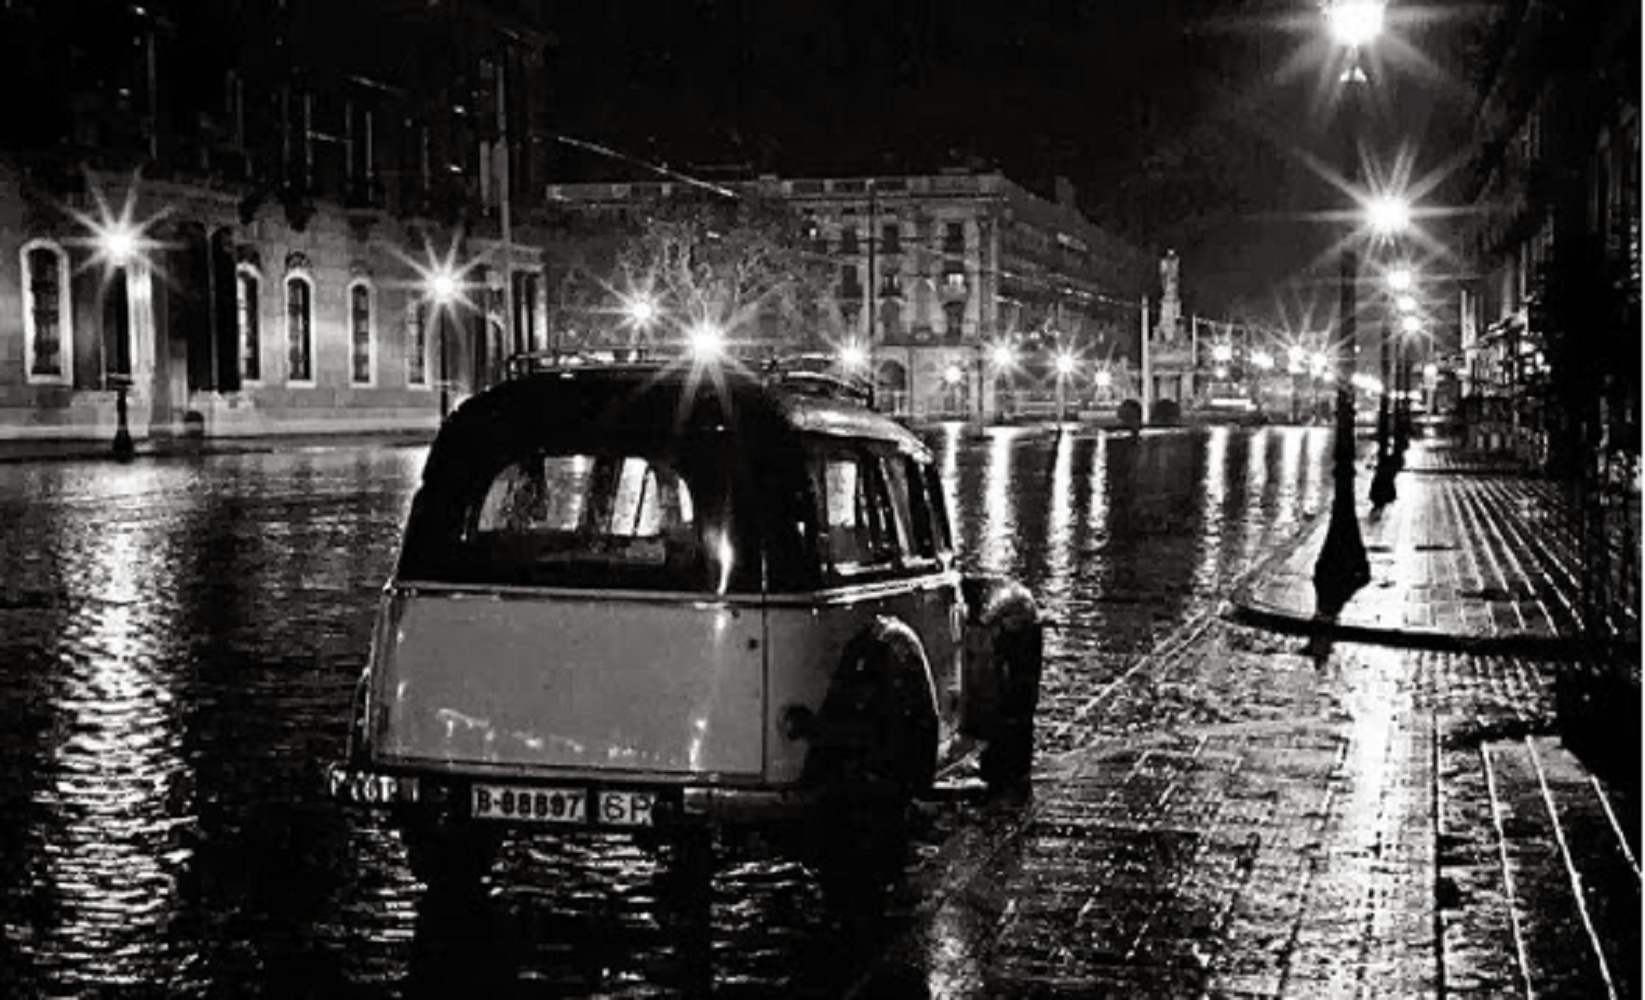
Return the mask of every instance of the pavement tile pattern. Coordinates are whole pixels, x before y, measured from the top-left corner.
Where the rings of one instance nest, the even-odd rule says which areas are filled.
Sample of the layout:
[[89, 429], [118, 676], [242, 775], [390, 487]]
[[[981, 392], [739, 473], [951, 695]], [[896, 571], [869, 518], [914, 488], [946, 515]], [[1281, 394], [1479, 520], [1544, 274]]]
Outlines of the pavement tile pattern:
[[[886, 996], [911, 968], [924, 970], [922, 995], [1289, 998], [1336, 997], [1639, 997], [1640, 886], [1638, 792], [1599, 779], [1554, 736], [1560, 658], [1522, 654], [1554, 650], [1572, 634], [1571, 557], [1533, 483], [1452, 463], [1401, 480], [1401, 498], [1364, 527], [1380, 580], [1324, 630], [1313, 622], [1311, 568], [1321, 524], [1245, 581], [1239, 600], [1261, 604], [1259, 623], [1308, 622], [1309, 640], [1249, 627], [1250, 614], [1193, 618], [1086, 702], [1056, 701], [1042, 708], [1043, 747], [1031, 795], [1024, 803], [985, 805], [912, 872], [903, 932], [847, 995]], [[1413, 628], [1427, 630], [1416, 644], [1397, 635]]]

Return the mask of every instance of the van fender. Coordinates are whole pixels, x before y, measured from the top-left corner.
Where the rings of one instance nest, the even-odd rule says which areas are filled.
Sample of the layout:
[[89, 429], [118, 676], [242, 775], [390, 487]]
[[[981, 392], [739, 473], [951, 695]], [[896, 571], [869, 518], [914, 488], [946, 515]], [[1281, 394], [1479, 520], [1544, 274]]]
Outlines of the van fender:
[[806, 766], [807, 777], [820, 778], [840, 759], [878, 756], [897, 762], [898, 774], [888, 776], [907, 789], [917, 789], [929, 784], [935, 773], [938, 724], [936, 689], [927, 657], [917, 633], [904, 621], [880, 614], [847, 642], [810, 734], [811, 747]]
[[1005, 724], [1030, 720], [1037, 706], [1043, 654], [1043, 624], [1031, 593], [1022, 584], [1000, 575], [980, 574], [963, 577], [961, 587], [965, 606], [964, 649], [960, 730], [967, 735], [992, 739]]

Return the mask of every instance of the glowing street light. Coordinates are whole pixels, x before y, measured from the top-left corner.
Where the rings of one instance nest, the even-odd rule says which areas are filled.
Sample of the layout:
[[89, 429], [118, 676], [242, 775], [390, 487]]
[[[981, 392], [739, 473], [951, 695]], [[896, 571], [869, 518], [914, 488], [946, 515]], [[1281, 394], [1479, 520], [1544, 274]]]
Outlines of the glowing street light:
[[846, 369], [856, 371], [866, 367], [868, 362], [868, 353], [861, 345], [854, 342], [847, 344], [840, 349], [839, 354], [840, 362]]
[[1077, 361], [1072, 355], [1065, 353], [1057, 354], [1054, 362], [1055, 370], [1059, 376], [1065, 378], [1074, 373], [1077, 367]]
[[660, 310], [654, 300], [648, 295], [641, 293], [627, 297], [623, 302], [622, 309], [625, 319], [634, 326], [642, 330], [648, 329], [660, 317]]
[[1252, 359], [1252, 363], [1259, 369], [1266, 371], [1273, 369], [1275, 364], [1274, 356], [1266, 351], [1259, 351], [1253, 352]]
[[1384, 21], [1385, 3], [1380, 0], [1336, 0], [1326, 5], [1325, 12], [1328, 29], [1334, 40], [1351, 50], [1361, 48], [1381, 33]]
[[1420, 317], [1413, 315], [1407, 315], [1402, 318], [1401, 325], [1402, 332], [1408, 335], [1414, 335], [1422, 332], [1424, 325]]
[[1095, 385], [1099, 388], [1105, 390], [1109, 389], [1112, 385], [1113, 379], [1112, 374], [1108, 369], [1104, 369], [1097, 371], [1094, 377]]
[[1398, 296], [1395, 303], [1398, 311], [1404, 314], [1410, 314], [1415, 312], [1418, 307], [1418, 303], [1415, 297], [1408, 294]]
[[1004, 370], [1014, 367], [1016, 362], [1016, 352], [1009, 344], [999, 343], [994, 346], [990, 353], [991, 359], [996, 368]]
[[687, 331], [687, 340], [693, 357], [701, 362], [715, 361], [723, 354], [725, 347], [725, 334], [720, 326], [708, 320], [700, 320], [692, 325]]
[[450, 305], [458, 299], [461, 291], [461, 284], [456, 274], [448, 267], [441, 265], [427, 278], [427, 288], [430, 298], [438, 305], [444, 307]]
[[1389, 272], [1387, 279], [1389, 287], [1393, 292], [1400, 293], [1409, 292], [1414, 284], [1414, 276], [1410, 268], [1400, 267]]
[[1232, 345], [1225, 343], [1218, 343], [1213, 346], [1212, 351], [1213, 360], [1217, 362], [1225, 364], [1232, 360], [1234, 352]]
[[959, 384], [963, 378], [963, 373], [958, 365], [950, 364], [944, 369], [942, 377], [945, 383], [950, 386], [955, 386]]
[[138, 255], [139, 247], [139, 232], [133, 227], [122, 222], [116, 222], [96, 234], [99, 248], [113, 267], [123, 267]]
[[1411, 223], [1411, 206], [1406, 200], [1393, 195], [1383, 195], [1373, 198], [1366, 206], [1367, 219], [1373, 231], [1382, 235], [1395, 235], [1403, 232], [1409, 228]]

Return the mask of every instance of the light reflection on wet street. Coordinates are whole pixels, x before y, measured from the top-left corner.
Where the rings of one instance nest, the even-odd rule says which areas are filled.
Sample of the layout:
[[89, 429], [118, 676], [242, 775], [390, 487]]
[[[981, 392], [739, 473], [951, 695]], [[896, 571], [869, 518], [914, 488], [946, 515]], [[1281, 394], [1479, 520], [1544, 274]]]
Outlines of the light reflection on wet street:
[[[377, 591], [387, 574], [424, 449], [359, 447], [117, 465], [70, 463], [0, 466], [0, 827], [0, 993], [75, 995], [129, 983], [179, 995], [650, 995], [687, 992], [711, 977], [719, 995], [987, 996], [989, 942], [1019, 907], [1056, 908], [1055, 884], [1020, 900], [985, 890], [1002, 866], [1033, 867], [1024, 850], [1079, 855], [1117, 886], [1166, 880], [1191, 895], [1195, 865], [1241, 863], [1238, 844], [1219, 844], [1213, 830], [1135, 840], [1059, 823], [1052, 804], [1015, 801], [927, 806], [915, 863], [888, 926], [864, 932], [826, 924], [811, 879], [756, 845], [725, 845], [708, 920], [648, 855], [619, 841], [510, 843], [488, 899], [426, 906], [391, 831], [336, 811], [318, 797], [318, 765], [341, 752], [350, 692], [364, 660]], [[1039, 767], [1055, 770], [1073, 749], [1131, 737], [1157, 750], [1129, 752], [1108, 794], [1141, 825], [1179, 747], [1182, 725], [1218, 721], [1205, 695], [1147, 681], [1145, 657], [1192, 640], [1231, 585], [1328, 503], [1326, 433], [1292, 428], [1114, 435], [997, 428], [974, 440], [955, 427], [932, 432], [971, 566], [1020, 576], [1040, 599], [1049, 621]], [[1087, 716], [1104, 692], [1116, 692], [1098, 730]], [[1138, 926], [1198, 910], [1155, 907]], [[1114, 963], [1160, 961], [1122, 947]]]

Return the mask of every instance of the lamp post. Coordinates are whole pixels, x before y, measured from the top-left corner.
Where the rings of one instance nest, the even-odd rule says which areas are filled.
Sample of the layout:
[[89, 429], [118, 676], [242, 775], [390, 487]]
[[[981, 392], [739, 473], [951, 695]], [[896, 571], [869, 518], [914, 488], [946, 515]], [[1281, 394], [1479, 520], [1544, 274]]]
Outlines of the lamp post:
[[990, 357], [994, 370], [994, 378], [996, 386], [996, 409], [1002, 419], [1008, 419], [1011, 415], [1010, 399], [1008, 394], [1005, 398], [1000, 398], [1001, 391], [999, 384], [1002, 376], [1008, 378], [1016, 363], [1016, 353], [1010, 344], [1002, 341], [994, 345], [990, 352]]
[[439, 412], [442, 423], [450, 414], [449, 350], [447, 313], [458, 297], [460, 289], [456, 274], [446, 267], [439, 267], [427, 278], [427, 293], [435, 307], [439, 361], [437, 376], [440, 385]]
[[1396, 375], [1398, 383], [1398, 394], [1395, 413], [1394, 442], [1394, 454], [1397, 468], [1403, 469], [1405, 452], [1408, 448], [1410, 434], [1411, 378], [1411, 360], [1407, 338], [1421, 333], [1424, 327], [1420, 318], [1415, 315], [1408, 315], [1402, 318], [1401, 336], [1396, 344]]
[[[1382, 384], [1378, 404], [1377, 441], [1377, 459], [1370, 490], [1370, 501], [1379, 508], [1397, 499], [1395, 478], [1400, 466], [1392, 440], [1395, 416], [1392, 410], [1398, 405], [1393, 395], [1397, 390], [1393, 353], [1397, 346], [1390, 321], [1385, 312], [1380, 341], [1380, 367]], [[1369, 207], [1371, 225], [1378, 234], [1393, 238], [1409, 227], [1410, 206], [1400, 198], [1384, 196], [1373, 201]], [[1405, 267], [1396, 267], [1387, 275], [1387, 283], [1397, 309], [1406, 313], [1415, 308], [1415, 300], [1409, 293], [1413, 281], [1411, 271]]]
[[[128, 295], [125, 286], [125, 268], [138, 252], [138, 233], [129, 226], [117, 223], [98, 232], [97, 239], [101, 251], [107, 261], [111, 273], [118, 281], [119, 287], [110, 281], [109, 294]], [[135, 455], [135, 447], [129, 428], [128, 395], [132, 380], [129, 365], [127, 370], [118, 371], [106, 378], [116, 391], [116, 428], [111, 446], [112, 454], [116, 460], [123, 462], [132, 460]], [[129, 337], [129, 329], [122, 329], [119, 336]]]
[[[1357, 305], [1355, 287], [1358, 271], [1358, 254], [1350, 238], [1340, 254], [1339, 338], [1342, 344], [1337, 361], [1336, 429], [1332, 508], [1325, 538], [1314, 568], [1315, 598], [1321, 611], [1333, 615], [1370, 577], [1368, 561], [1355, 510], [1354, 495], [1355, 428], [1353, 384]], [[1337, 0], [1325, 9], [1328, 25], [1335, 40], [1347, 49], [1347, 71], [1344, 77], [1344, 105], [1348, 181], [1351, 189], [1359, 187], [1360, 175], [1358, 142], [1360, 129], [1360, 90], [1365, 81], [1359, 50], [1380, 32], [1384, 5], [1374, 0]]]
[[1060, 429], [1065, 420], [1066, 396], [1066, 388], [1068, 379], [1075, 371], [1077, 363], [1073, 356], [1065, 351], [1059, 352], [1055, 359], [1057, 420]]

